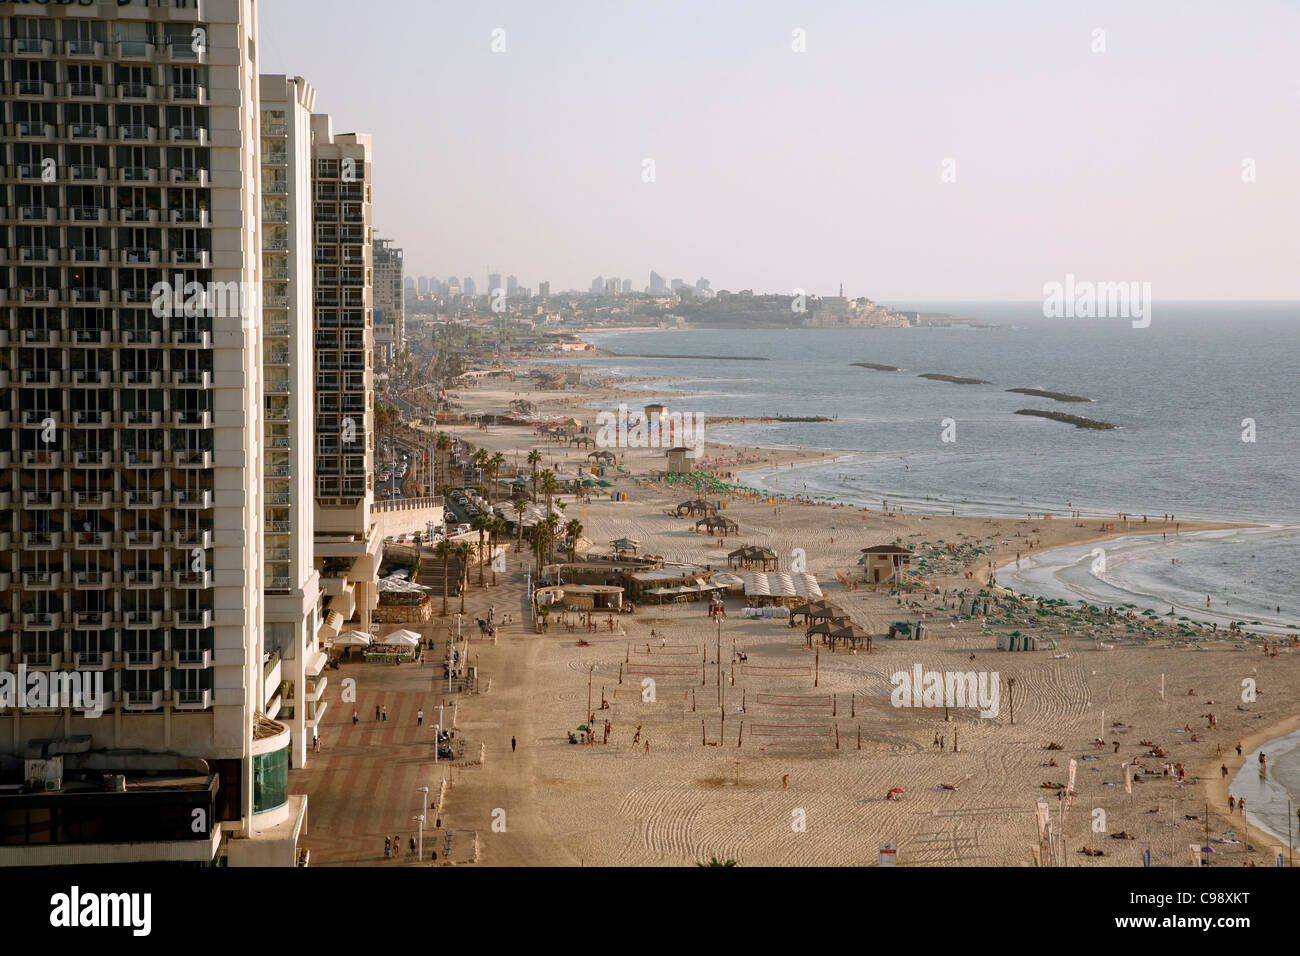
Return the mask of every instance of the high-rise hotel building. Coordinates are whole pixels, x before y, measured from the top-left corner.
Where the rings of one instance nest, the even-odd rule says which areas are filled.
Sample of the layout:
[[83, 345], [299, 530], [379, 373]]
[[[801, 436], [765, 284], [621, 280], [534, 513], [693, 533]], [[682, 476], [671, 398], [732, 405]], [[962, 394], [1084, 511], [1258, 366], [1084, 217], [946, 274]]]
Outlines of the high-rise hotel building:
[[373, 293], [372, 168], [371, 137], [367, 134], [334, 134], [329, 114], [312, 116], [312, 208], [314, 260], [315, 552], [324, 597], [322, 636], [338, 635], [354, 615], [364, 631], [378, 602], [377, 580], [383, 546], [373, 515]]
[[292, 766], [304, 766], [316, 727], [324, 711], [325, 655], [318, 645], [321, 592], [314, 552], [315, 501], [314, 468], [312, 174], [312, 113], [316, 92], [302, 77], [260, 76], [262, 332], [263, 403], [262, 448], [266, 675], [264, 714], [292, 728]]
[[404, 320], [405, 286], [403, 276], [403, 250], [395, 246], [392, 240], [378, 238], [374, 240], [373, 257], [374, 300], [373, 319], [376, 353], [384, 363], [392, 363], [396, 353], [404, 349], [405, 327]]
[[[268, 691], [285, 650], [263, 639], [263, 611], [310, 588], [311, 569], [298, 544], [284, 561], [276, 499], [264, 495], [264, 475], [277, 476], [282, 459], [268, 410], [281, 398], [283, 336], [264, 334], [263, 294], [274, 304], [280, 266], [293, 275], [305, 262], [265, 260], [260, 225], [263, 175], [254, 0], [119, 0], [115, 3], [0, 5], [0, 217], [0, 672], [40, 672], [103, 687], [100, 717], [48, 695], [0, 698], [0, 752], [22, 763], [25, 788], [0, 792], [0, 866], [109, 861], [209, 861], [226, 844], [231, 862], [282, 862], [294, 849], [306, 802], [287, 793], [291, 727], [267, 717]], [[369, 499], [365, 474], [344, 454], [333, 501], [352, 501], [351, 516]], [[286, 84], [286, 149], [300, 149], [299, 114]], [[336, 393], [348, 412], [362, 407], [367, 371], [358, 370], [357, 389]], [[0, 761], [0, 773], [11, 783], [13, 761]]]

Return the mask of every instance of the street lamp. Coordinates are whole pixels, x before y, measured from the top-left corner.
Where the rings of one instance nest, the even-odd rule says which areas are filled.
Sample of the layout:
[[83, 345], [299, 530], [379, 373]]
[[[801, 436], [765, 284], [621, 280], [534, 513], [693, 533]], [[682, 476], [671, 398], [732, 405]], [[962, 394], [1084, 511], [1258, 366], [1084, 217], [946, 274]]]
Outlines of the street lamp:
[[416, 818], [420, 823], [418, 857], [423, 860], [423, 831], [426, 819], [426, 812], [428, 808], [429, 788], [426, 786], [415, 788], [419, 792], [423, 792], [424, 798], [420, 814]]

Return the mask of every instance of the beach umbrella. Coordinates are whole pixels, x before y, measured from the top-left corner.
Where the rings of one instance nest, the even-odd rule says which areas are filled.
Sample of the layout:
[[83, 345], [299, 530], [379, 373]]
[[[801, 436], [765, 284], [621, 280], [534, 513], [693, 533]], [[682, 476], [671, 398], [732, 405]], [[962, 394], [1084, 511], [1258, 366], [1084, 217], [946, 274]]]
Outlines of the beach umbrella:
[[357, 630], [353, 630], [344, 633], [333, 641], [333, 645], [337, 647], [347, 647], [354, 646], [365, 647], [370, 645], [371, 639], [369, 635], [364, 632]]

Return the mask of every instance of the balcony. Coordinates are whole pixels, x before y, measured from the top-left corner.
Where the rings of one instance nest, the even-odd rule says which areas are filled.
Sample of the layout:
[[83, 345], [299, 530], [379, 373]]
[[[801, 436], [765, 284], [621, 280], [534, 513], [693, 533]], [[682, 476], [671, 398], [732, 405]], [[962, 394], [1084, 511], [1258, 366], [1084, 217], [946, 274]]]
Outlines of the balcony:
[[[113, 659], [113, 652], [109, 649], [99, 651], [74, 652], [74, 667], [78, 670], [89, 670], [94, 671], [111, 669]], [[89, 613], [76, 615], [79, 622], [85, 617], [98, 616]], [[110, 622], [111, 620], [111, 612], [104, 612]], [[79, 628], [88, 626], [81, 623], [77, 623]]]
[[213, 453], [209, 450], [196, 450], [192, 451], [179, 451], [174, 453], [174, 468], [193, 468], [204, 469], [213, 467]]
[[79, 590], [104, 590], [112, 586], [113, 574], [111, 570], [95, 568], [74, 571], [75, 588]]
[[173, 345], [180, 347], [196, 347], [204, 349], [211, 349], [211, 333], [205, 330], [189, 329], [174, 329], [172, 335]]
[[[100, 346], [106, 346], [113, 341], [113, 334], [111, 329], [73, 329], [73, 345]], [[103, 370], [112, 376], [108, 368]]]
[[74, 453], [74, 466], [80, 468], [98, 468], [111, 467], [113, 463], [113, 455], [112, 451], [88, 450], [81, 450]]
[[61, 468], [62, 456], [60, 452], [37, 449], [27, 449], [22, 451], [20, 458], [22, 466], [28, 468]]
[[208, 140], [206, 128], [197, 126], [175, 126], [170, 129], [171, 141], [200, 146], [207, 145]]
[[[112, 385], [112, 372], [108, 370], [90, 369], [78, 369], [73, 371], [73, 385], [81, 387], [100, 387]], [[97, 332], [93, 334], [95, 342], [87, 343], [78, 340], [77, 345], [93, 344], [106, 346], [107, 342], [98, 340], [108, 338], [108, 333]], [[79, 330], [79, 333], [88, 332], [91, 330]]]
[[177, 509], [186, 510], [207, 510], [213, 508], [213, 491], [205, 490], [174, 490], [174, 505]]
[[[125, 344], [157, 348], [161, 343], [161, 330], [144, 327], [124, 328], [122, 335]], [[131, 302], [133, 296], [138, 295], [141, 303], [150, 301], [147, 291], [141, 290], [126, 290], [124, 294], [127, 302]], [[160, 379], [153, 381], [154, 386], [160, 383]]]
[[111, 426], [111, 413], [106, 411], [84, 409], [74, 412], [74, 422], [77, 427], [86, 428], [99, 428]]
[[271, 376], [266, 379], [264, 386], [265, 393], [274, 394], [287, 394], [291, 391], [290, 384], [290, 379], [286, 376]]
[[78, 550], [95, 551], [103, 551], [112, 547], [112, 532], [80, 532], [75, 535], [75, 545]]
[[52, 631], [62, 627], [62, 612], [42, 611], [33, 612], [24, 612], [22, 616], [24, 629], [34, 631]]
[[[124, 503], [127, 509], [155, 509], [161, 507], [162, 491], [126, 491]], [[128, 535], [128, 547], [130, 546]]]
[[211, 418], [211, 412], [207, 410], [182, 410], [173, 412], [173, 422], [175, 428], [190, 428], [207, 429], [212, 427]]
[[130, 690], [125, 691], [123, 697], [123, 710], [141, 712], [159, 710], [162, 705], [163, 690], [159, 689], [150, 691]]
[[[161, 547], [162, 539], [162, 531], [133, 530], [124, 533], [124, 543], [126, 548], [136, 550], [155, 550]], [[156, 495], [155, 501], [160, 503], [161, 491], [146, 494]], [[127, 492], [128, 496], [137, 493]], [[157, 502], [152, 506], [157, 507]]]
[[173, 584], [176, 589], [205, 590], [212, 587], [212, 571], [206, 570], [204, 571], [179, 571], [173, 572]]
[[23, 588], [30, 591], [52, 591], [61, 588], [62, 578], [60, 571], [24, 571], [22, 575]]
[[[161, 626], [162, 610], [129, 610], [123, 612], [123, 620], [125, 628], [134, 629], [155, 629]], [[159, 650], [159, 659], [160, 661], [161, 654]]]
[[44, 651], [26, 652], [21, 655], [22, 662], [28, 670], [36, 670], [43, 671], [56, 670], [62, 667], [63, 659], [63, 651], [45, 650]]
[[[76, 611], [74, 615], [75, 627], [79, 629], [92, 630], [101, 630], [111, 627], [113, 618], [113, 612], [108, 610], [94, 610], [92, 611]], [[104, 655], [111, 659], [111, 653]]]
[[171, 249], [170, 254], [170, 261], [177, 265], [188, 265], [200, 269], [207, 269], [211, 267], [210, 256], [208, 250], [190, 249]]
[[63, 537], [62, 532], [27, 531], [23, 533], [22, 541], [24, 549], [30, 551], [51, 551], [59, 549], [62, 545]]
[[209, 550], [212, 546], [212, 531], [173, 531], [173, 547], [180, 549], [192, 551], [194, 549]]
[[178, 689], [174, 692], [174, 699], [173, 706], [175, 710], [205, 710], [210, 708], [212, 704], [212, 691], [208, 689]]
[[175, 669], [192, 670], [206, 669], [212, 667], [213, 653], [211, 649], [182, 647], [176, 649], [174, 653], [175, 657], [174, 664]]
[[40, 368], [22, 370], [22, 384], [28, 386], [58, 386], [60, 382], [60, 372], [55, 370]]
[[161, 570], [142, 570], [132, 569], [123, 572], [123, 579], [124, 587], [129, 590], [145, 590], [156, 589], [161, 586], [162, 574]]
[[125, 385], [139, 387], [161, 387], [161, 372], [148, 370], [128, 370], [123, 373]]
[[157, 428], [161, 423], [161, 412], [156, 410], [145, 410], [135, 409], [126, 411], [124, 415], [124, 423], [127, 427], [150, 428]]
[[62, 493], [58, 491], [23, 491], [23, 506], [25, 510], [37, 510], [46, 511], [58, 509], [62, 504]]
[[211, 388], [211, 372], [196, 370], [180, 370], [173, 372], [173, 383], [174, 387], [195, 388]]
[[103, 510], [113, 508], [113, 491], [94, 491], [90, 492], [78, 491], [74, 495], [75, 507], [79, 510]]
[[126, 670], [153, 670], [161, 666], [162, 658], [162, 650], [137, 649], [124, 651], [124, 662]]
[[123, 464], [129, 468], [152, 468], [161, 467], [163, 453], [158, 450], [124, 450], [123, 455]]
[[212, 611], [208, 609], [177, 608], [174, 615], [175, 621], [174, 627], [190, 629], [204, 629], [212, 627]]

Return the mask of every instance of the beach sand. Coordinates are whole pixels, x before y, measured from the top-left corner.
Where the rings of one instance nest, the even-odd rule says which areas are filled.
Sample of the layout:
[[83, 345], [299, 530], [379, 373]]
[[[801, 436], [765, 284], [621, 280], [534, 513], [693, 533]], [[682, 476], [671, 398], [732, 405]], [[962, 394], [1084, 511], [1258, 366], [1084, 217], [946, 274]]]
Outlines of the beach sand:
[[[743, 599], [732, 597], [720, 628], [701, 603], [638, 608], [591, 633], [553, 621], [547, 633], [513, 626], [474, 650], [491, 690], [463, 701], [457, 719], [488, 744], [485, 765], [461, 775], [446, 812], [457, 825], [479, 828], [485, 864], [689, 865], [715, 856], [748, 865], [875, 865], [879, 843], [897, 841], [900, 865], [1034, 865], [1035, 803], [1043, 799], [1058, 820], [1058, 794], [1041, 783], [1064, 784], [1070, 758], [1077, 759], [1076, 793], [1065, 816], [1066, 866], [1137, 865], [1148, 848], [1154, 865], [1191, 865], [1188, 843], [1204, 843], [1208, 802], [1211, 840], [1243, 827], [1229, 814], [1220, 767], [1239, 764], [1232, 745], [1275, 736], [1295, 725], [1290, 689], [1300, 677], [1300, 652], [1285, 644], [1273, 658], [1251, 641], [1221, 634], [1190, 643], [1129, 630], [1124, 621], [1088, 625], [1028, 606], [1012, 624], [958, 619], [932, 595], [921, 599], [931, 633], [923, 642], [875, 640], [873, 652], [806, 648], [803, 628], [740, 617]], [[1023, 553], [1135, 532], [1065, 517], [1025, 519], [907, 515], [873, 509], [732, 499], [725, 512], [741, 529], [722, 544], [664, 512], [684, 497], [620, 477], [614, 489], [630, 500], [560, 498], [598, 551], [625, 535], [668, 560], [725, 566], [727, 552], [744, 543], [772, 548], [787, 566], [798, 548], [828, 597], [875, 635], [921, 614], [884, 590], [846, 588], [835, 576], [854, 573], [860, 549], [880, 543], [963, 542], [989, 549], [965, 561], [935, 561], [927, 581], [944, 592], [978, 588], [988, 568]], [[997, 672], [1002, 692], [999, 715], [888, 706], [890, 676], [919, 664], [928, 672]], [[628, 398], [617, 388], [516, 392], [508, 383], [458, 391], [464, 409], [501, 411], [512, 397], [530, 398], [544, 414], [593, 420], [586, 401]], [[588, 452], [548, 443], [523, 426], [447, 427], [466, 441], [515, 456], [537, 446], [568, 471]], [[525, 550], [511, 553], [498, 587], [470, 595], [524, 619]], [[774, 451], [709, 444], [710, 458], [757, 457], [776, 464], [833, 456], [825, 450]], [[1013, 630], [1053, 637], [1058, 649], [1016, 653], [995, 651], [997, 632]], [[1273, 851], [1258, 842], [1252, 855], [1239, 844], [1215, 843], [1214, 865], [1268, 864]], [[586, 721], [589, 677], [597, 730], [596, 745], [570, 745], [566, 734]], [[621, 461], [632, 474], [662, 467], [662, 451], [637, 449]], [[1137, 760], [1156, 773], [1125, 790], [1122, 764]], [[495, 809], [515, 810], [505, 832], [488, 832]], [[1183, 763], [1187, 779], [1158, 775], [1165, 763]], [[654, 676], [656, 701], [640, 700], [643, 677]], [[1258, 699], [1240, 704], [1247, 678], [1257, 682]], [[615, 724], [609, 744], [600, 743], [605, 719]], [[1164, 748], [1166, 757], [1150, 757], [1144, 739]], [[891, 787], [907, 791], [898, 801], [884, 798]], [[1083, 856], [1082, 846], [1104, 851], [1105, 857]], [[1182, 521], [1184, 531], [1216, 526]], [[1153, 521], [1151, 533], [1173, 529]], [[749, 660], [733, 662], [733, 647]]]

